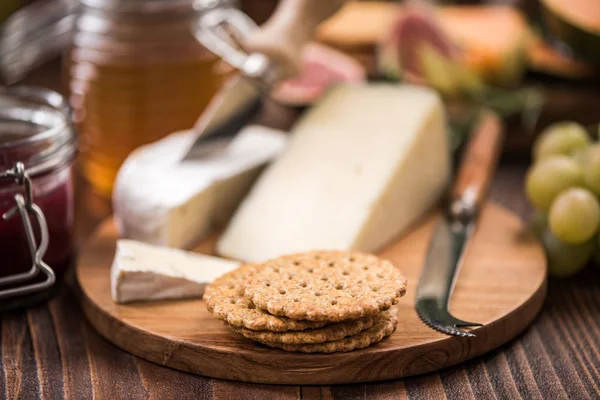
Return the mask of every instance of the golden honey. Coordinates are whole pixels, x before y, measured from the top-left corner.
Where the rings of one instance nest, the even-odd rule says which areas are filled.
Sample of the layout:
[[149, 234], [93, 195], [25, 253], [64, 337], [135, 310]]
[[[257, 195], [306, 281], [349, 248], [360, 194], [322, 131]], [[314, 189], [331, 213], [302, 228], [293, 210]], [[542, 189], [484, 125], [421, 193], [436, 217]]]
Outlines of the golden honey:
[[172, 7], [164, 0], [164, 8], [147, 10], [128, 7], [125, 11], [114, 5], [101, 8], [85, 7], [79, 17], [74, 35], [74, 43], [65, 63], [72, 107], [80, 141], [80, 165], [84, 176], [98, 193], [109, 196], [119, 168], [128, 155], [139, 146], [155, 141], [174, 131], [191, 128], [218, 88], [224, 77], [216, 69], [217, 59], [198, 43], [192, 33], [192, 26], [199, 16], [185, 1], [174, 1]]

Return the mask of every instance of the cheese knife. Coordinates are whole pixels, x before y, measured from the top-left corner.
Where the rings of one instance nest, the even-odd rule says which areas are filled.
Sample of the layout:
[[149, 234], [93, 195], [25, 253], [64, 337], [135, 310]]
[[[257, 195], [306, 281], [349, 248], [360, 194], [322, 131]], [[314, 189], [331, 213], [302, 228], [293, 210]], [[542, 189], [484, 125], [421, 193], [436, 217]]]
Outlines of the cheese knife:
[[348, 0], [282, 0], [272, 16], [260, 29], [246, 14], [235, 8], [231, 7], [213, 9], [201, 17], [194, 31], [197, 39], [208, 49], [239, 70], [239, 74], [228, 81], [214, 98], [196, 124], [195, 129], [198, 135], [184, 159], [192, 159], [204, 156], [226, 146], [247, 123], [260, 112], [264, 97], [279, 83], [298, 74], [301, 67], [301, 49], [312, 36], [319, 23], [336, 12]]
[[474, 337], [475, 335], [459, 328], [481, 326], [480, 323], [470, 322], [459, 319], [450, 314], [448, 307], [454, 284], [471, 238], [475, 230], [478, 213], [483, 203], [497, 165], [504, 134], [504, 129], [501, 121], [497, 115], [489, 111], [484, 111], [473, 129], [473, 133], [464, 151], [450, 195], [448, 205], [432, 236], [417, 289], [415, 309], [422, 321], [435, 330], [451, 335]]

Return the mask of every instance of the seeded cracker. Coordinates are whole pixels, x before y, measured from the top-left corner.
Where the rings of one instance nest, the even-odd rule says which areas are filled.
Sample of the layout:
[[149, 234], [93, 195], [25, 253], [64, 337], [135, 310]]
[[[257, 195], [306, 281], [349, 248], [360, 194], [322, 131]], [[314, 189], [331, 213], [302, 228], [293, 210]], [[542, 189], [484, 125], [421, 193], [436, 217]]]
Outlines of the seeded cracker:
[[389, 261], [383, 260], [373, 255], [355, 252], [331, 251], [314, 251], [305, 253], [283, 256], [263, 263], [248, 280], [244, 294], [258, 307], [274, 315], [300, 320], [335, 322], [371, 316], [388, 309], [399, 301], [406, 291], [406, 280], [399, 271]]
[[374, 317], [366, 317], [356, 320], [345, 321], [337, 323], [329, 324], [322, 328], [302, 331], [279, 332], [259, 331], [255, 331], [240, 327], [229, 326], [233, 331], [241, 334], [247, 338], [263, 343], [296, 344], [311, 344], [320, 343], [338, 340], [354, 335], [373, 326], [374, 322]]
[[384, 338], [392, 334], [395, 329], [397, 322], [397, 309], [394, 307], [389, 310], [384, 311], [374, 317], [374, 325], [370, 328], [363, 331], [353, 336], [350, 336], [340, 340], [316, 344], [294, 344], [268, 343], [264, 342], [267, 346], [279, 348], [287, 351], [309, 353], [323, 353], [348, 352], [353, 350], [362, 349], [379, 342]]
[[280, 332], [320, 328], [327, 322], [298, 321], [271, 315], [262, 310], [255, 308], [251, 301], [243, 296], [245, 280], [255, 272], [257, 266], [251, 265], [243, 265], [237, 269], [221, 276], [206, 288], [203, 298], [207, 304], [207, 308], [216, 318], [224, 320], [233, 326], [243, 327], [253, 330], [267, 330], [275, 332]]

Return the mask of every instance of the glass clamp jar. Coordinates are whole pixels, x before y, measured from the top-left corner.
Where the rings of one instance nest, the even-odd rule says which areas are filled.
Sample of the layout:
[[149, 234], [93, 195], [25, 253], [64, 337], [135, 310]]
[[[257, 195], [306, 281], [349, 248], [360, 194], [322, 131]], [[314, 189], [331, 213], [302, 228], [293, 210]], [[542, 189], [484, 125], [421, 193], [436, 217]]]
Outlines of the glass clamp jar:
[[76, 152], [76, 140], [70, 117], [70, 110], [62, 96], [49, 90], [29, 87], [0, 88], [0, 213], [4, 219], [0, 221], [0, 267], [0, 309], [27, 304], [47, 298], [51, 294], [56, 282], [61, 280], [73, 257], [73, 225], [74, 213], [72, 167]]
[[62, 54], [65, 87], [73, 113], [74, 123], [80, 135], [80, 167], [83, 175], [96, 193], [109, 197], [119, 168], [128, 155], [139, 146], [156, 141], [173, 132], [192, 128], [229, 72], [216, 56], [199, 43], [193, 35], [192, 28], [205, 13], [216, 8], [231, 8], [236, 6], [238, 0], [48, 0], [26, 6], [9, 18], [0, 34], [0, 71], [10, 83], [16, 82], [35, 66]]

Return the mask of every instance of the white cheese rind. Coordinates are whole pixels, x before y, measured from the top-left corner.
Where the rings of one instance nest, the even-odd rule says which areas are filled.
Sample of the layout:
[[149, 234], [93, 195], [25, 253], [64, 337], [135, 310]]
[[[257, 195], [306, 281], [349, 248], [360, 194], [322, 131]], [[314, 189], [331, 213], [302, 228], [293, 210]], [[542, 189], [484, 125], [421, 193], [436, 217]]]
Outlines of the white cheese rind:
[[242, 131], [223, 153], [203, 159], [181, 161], [195, 138], [195, 133], [191, 131], [176, 133], [152, 144], [141, 147], [130, 155], [118, 173], [113, 196], [115, 221], [121, 236], [154, 244], [180, 248], [190, 248], [215, 225], [222, 224], [226, 222], [261, 171], [264, 165], [280, 154], [286, 145], [287, 137], [283, 132], [259, 126], [250, 126]]
[[117, 241], [117, 248], [111, 271], [111, 292], [113, 300], [118, 303], [172, 299], [199, 298], [203, 295], [205, 286], [221, 275], [238, 267], [238, 262], [192, 253], [177, 249], [155, 246], [131, 240], [121, 239]]
[[372, 252], [379, 249], [403, 232], [437, 202], [447, 186], [450, 175], [450, 153], [444, 112], [441, 101], [434, 91], [416, 86], [384, 84], [339, 85], [316, 107], [309, 111], [294, 128], [288, 148], [272, 166], [267, 169], [237, 211], [217, 246], [217, 252], [224, 256], [250, 262], [258, 262], [284, 254], [323, 248]]

